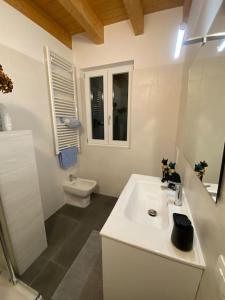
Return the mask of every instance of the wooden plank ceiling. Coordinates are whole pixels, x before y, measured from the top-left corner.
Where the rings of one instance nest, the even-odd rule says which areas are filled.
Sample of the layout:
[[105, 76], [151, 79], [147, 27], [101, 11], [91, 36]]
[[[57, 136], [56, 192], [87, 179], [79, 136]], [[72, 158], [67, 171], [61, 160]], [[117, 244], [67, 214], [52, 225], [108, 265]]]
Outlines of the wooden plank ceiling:
[[72, 35], [79, 33], [86, 32], [90, 38], [96, 43], [104, 43], [104, 26], [124, 20], [130, 19], [135, 35], [142, 34], [144, 31], [144, 14], [152, 13], [162, 10], [180, 6], [184, 6], [185, 22], [189, 13], [191, 0], [4, 0], [6, 2], [14, 7], [54, 36], [70, 48], [72, 47]]

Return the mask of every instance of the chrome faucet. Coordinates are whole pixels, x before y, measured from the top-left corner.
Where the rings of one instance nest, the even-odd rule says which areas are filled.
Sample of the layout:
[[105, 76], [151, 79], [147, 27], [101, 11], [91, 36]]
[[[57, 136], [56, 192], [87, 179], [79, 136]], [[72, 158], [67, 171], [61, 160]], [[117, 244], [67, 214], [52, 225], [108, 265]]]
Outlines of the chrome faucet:
[[69, 179], [71, 182], [78, 177], [74, 176], [76, 175], [71, 174], [69, 175]]
[[182, 195], [182, 183], [172, 182], [174, 181], [168, 181], [168, 184], [170, 184], [174, 185], [175, 189], [174, 187], [175, 193], [175, 200], [174, 204], [177, 206], [182, 206], [183, 202]]

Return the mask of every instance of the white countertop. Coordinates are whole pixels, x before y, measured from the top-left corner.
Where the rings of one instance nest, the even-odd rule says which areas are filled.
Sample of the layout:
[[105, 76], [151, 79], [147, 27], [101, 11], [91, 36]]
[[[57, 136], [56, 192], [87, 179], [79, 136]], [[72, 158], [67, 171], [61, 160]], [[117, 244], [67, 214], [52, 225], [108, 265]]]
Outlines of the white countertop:
[[[159, 190], [161, 187], [161, 178], [134, 174], [130, 178], [122, 192], [113, 210], [102, 229], [100, 233], [101, 236], [116, 240], [141, 249], [147, 251], [202, 269], [205, 269], [205, 263], [197, 234], [185, 194], [183, 197], [183, 205], [179, 207], [172, 204], [173, 194], [175, 192], [165, 191], [168, 195], [167, 200], [163, 199], [163, 201], [169, 202], [164, 205], [168, 207], [169, 218], [167, 226], [160, 228], [133, 221], [126, 216], [126, 210], [129, 199], [131, 202], [131, 194], [133, 190], [133, 187], [136, 182], [141, 182], [158, 185]], [[181, 251], [174, 246], [171, 241], [171, 235], [173, 227], [173, 213], [179, 213], [186, 214], [190, 219], [194, 228], [194, 234], [193, 249], [188, 252]]]

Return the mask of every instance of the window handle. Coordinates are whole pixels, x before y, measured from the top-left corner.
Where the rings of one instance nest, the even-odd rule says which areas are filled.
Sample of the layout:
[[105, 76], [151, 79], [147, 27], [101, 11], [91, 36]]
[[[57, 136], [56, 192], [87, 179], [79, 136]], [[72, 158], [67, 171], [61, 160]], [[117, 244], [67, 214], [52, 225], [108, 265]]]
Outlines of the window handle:
[[109, 115], [108, 118], [108, 125], [110, 125], [111, 121], [111, 115]]

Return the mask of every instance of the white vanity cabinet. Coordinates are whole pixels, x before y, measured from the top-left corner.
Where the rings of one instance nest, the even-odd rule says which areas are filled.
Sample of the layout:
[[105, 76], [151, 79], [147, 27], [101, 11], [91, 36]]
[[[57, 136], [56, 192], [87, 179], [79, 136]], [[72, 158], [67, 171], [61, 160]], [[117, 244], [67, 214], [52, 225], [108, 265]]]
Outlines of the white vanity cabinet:
[[[196, 231], [194, 229], [194, 236], [193, 249], [187, 252], [181, 251], [174, 246], [171, 241], [171, 234], [173, 227], [173, 213], [179, 213], [186, 214], [191, 219], [194, 226], [187, 201], [184, 194], [183, 205], [178, 207], [174, 205], [172, 200], [174, 195], [166, 190], [161, 188], [161, 178], [133, 174], [126, 185], [119, 198], [111, 214], [101, 231], [102, 247], [103, 281], [104, 300], [195, 300], [198, 289], [205, 266], [204, 260]], [[148, 209], [154, 209], [157, 213], [157, 217], [152, 217], [148, 215]]]
[[194, 300], [196, 295], [201, 278], [203, 270], [200, 268], [189, 265], [145, 251], [135, 247], [107, 238], [102, 237], [102, 250], [103, 272], [104, 300], [190, 300]]

